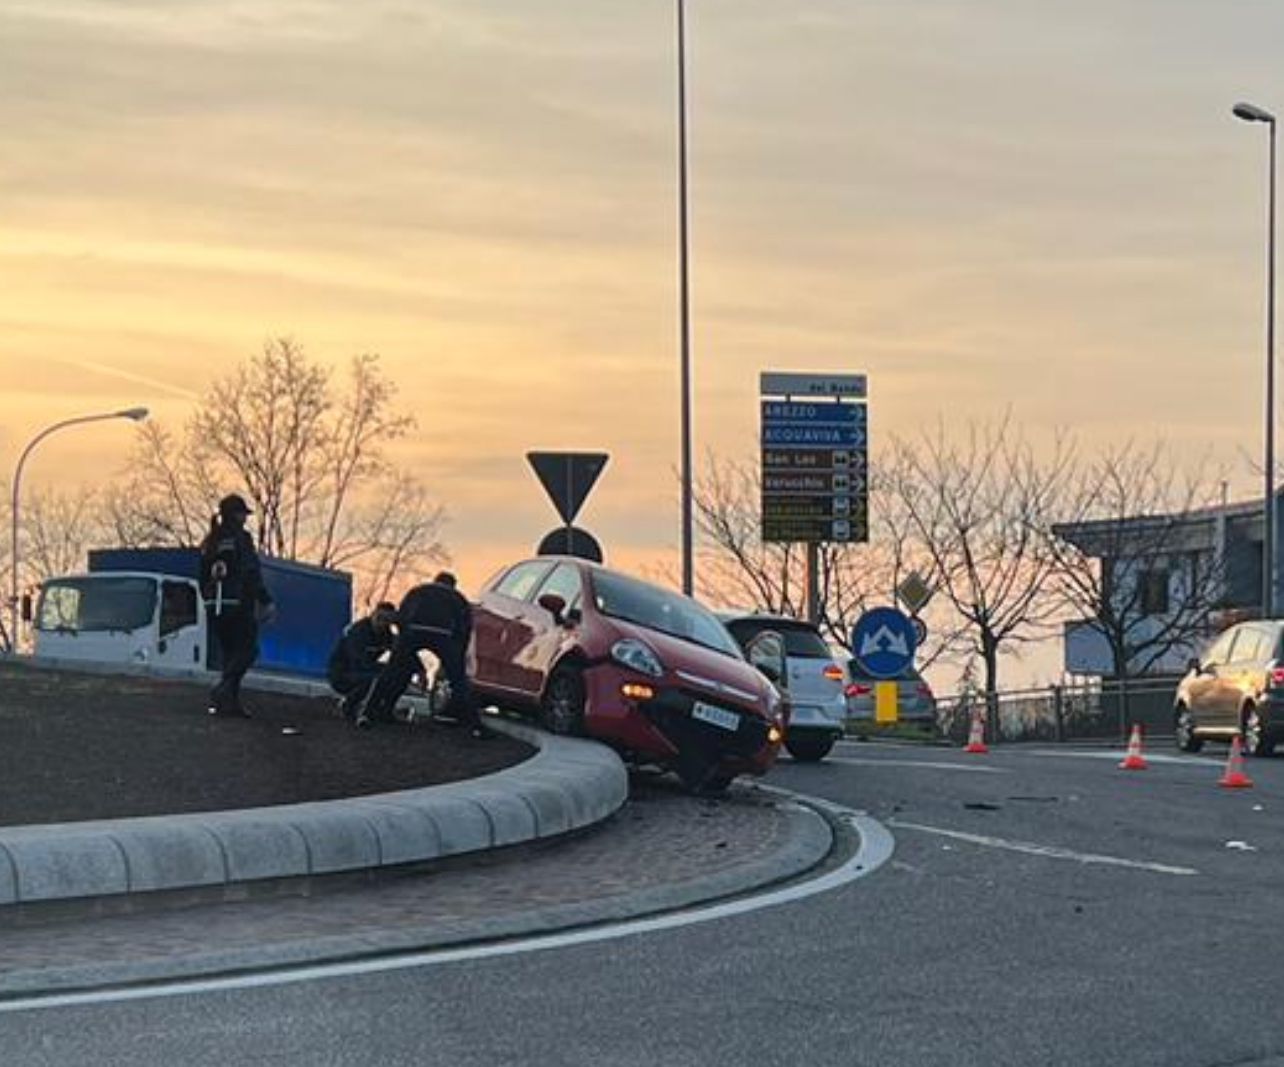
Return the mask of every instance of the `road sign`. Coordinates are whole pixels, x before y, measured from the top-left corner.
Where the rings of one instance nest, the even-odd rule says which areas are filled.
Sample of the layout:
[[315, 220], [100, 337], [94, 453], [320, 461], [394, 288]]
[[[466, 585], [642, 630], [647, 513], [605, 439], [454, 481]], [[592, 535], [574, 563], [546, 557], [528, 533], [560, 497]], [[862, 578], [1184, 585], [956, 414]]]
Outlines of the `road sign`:
[[865, 613], [853, 627], [851, 645], [853, 654], [864, 671], [874, 679], [890, 679], [900, 677], [912, 665], [917, 644], [917, 634], [912, 620], [896, 608], [880, 607]]
[[917, 615], [930, 600], [934, 592], [933, 588], [927, 583], [917, 571], [912, 571], [896, 588], [897, 597], [911, 615]]
[[864, 470], [866, 453], [850, 450], [821, 449], [765, 448], [762, 453], [762, 466], [765, 471], [818, 470]]
[[546, 535], [537, 547], [537, 555], [543, 556], [554, 555], [564, 555], [577, 557], [599, 563], [605, 562], [601, 545], [594, 536], [582, 528], [571, 526], [556, 528]]
[[774, 423], [770, 422], [762, 425], [761, 442], [764, 446], [793, 446], [803, 448], [864, 449], [867, 441], [867, 431], [864, 426], [854, 425]]
[[762, 540], [766, 542], [785, 542], [847, 543], [867, 540], [866, 522], [856, 517], [827, 519], [813, 518], [774, 517], [764, 514], [762, 522]]
[[835, 401], [821, 401], [791, 402], [771, 400], [761, 400], [761, 416], [764, 424], [799, 424], [804, 425], [833, 424], [849, 426], [865, 426], [867, 412], [864, 404]]
[[760, 393], [769, 396], [837, 396], [863, 400], [867, 394], [867, 379], [865, 374], [825, 374], [801, 373], [762, 372], [760, 376]]
[[925, 622], [919, 616], [914, 616], [911, 620], [914, 626], [916, 638], [916, 645], [921, 648], [926, 642], [928, 635], [928, 628]]
[[864, 375], [797, 375], [766, 372], [761, 377], [762, 511], [762, 536], [765, 541], [814, 543], [863, 541], [868, 539], [866, 468], [867, 408], [863, 401], [867, 387]]
[[569, 526], [575, 518], [610, 457], [605, 453], [552, 452], [528, 452], [527, 458], [564, 522]]
[[780, 473], [766, 470], [762, 476], [762, 488], [765, 495], [797, 493], [808, 494], [825, 493], [846, 494], [864, 487], [864, 477], [845, 471], [795, 472]]
[[861, 502], [850, 496], [817, 495], [813, 496], [770, 496], [764, 495], [761, 502], [763, 520], [798, 518], [863, 517], [863, 512], [857, 505]]

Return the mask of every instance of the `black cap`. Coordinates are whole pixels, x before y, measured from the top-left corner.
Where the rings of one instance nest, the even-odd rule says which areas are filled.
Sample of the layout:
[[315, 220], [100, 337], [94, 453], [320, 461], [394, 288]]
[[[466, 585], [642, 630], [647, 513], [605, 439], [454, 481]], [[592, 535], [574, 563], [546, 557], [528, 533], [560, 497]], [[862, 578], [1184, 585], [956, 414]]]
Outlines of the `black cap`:
[[218, 506], [219, 514], [224, 517], [235, 514], [251, 515], [252, 512], [243, 497], [238, 494], [230, 494], [221, 499]]

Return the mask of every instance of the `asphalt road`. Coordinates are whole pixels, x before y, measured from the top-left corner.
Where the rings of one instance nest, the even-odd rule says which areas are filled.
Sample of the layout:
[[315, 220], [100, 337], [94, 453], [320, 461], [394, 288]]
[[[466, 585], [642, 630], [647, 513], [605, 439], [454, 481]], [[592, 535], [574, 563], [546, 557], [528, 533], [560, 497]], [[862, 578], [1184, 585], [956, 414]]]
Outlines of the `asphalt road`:
[[0, 1014], [0, 1060], [7, 1064], [327, 1064], [858, 1065], [1256, 1067], [1284, 1063], [1284, 960], [1274, 922], [1284, 902], [1284, 759], [1253, 763], [1257, 788], [1235, 793], [1216, 788], [1223, 753], [1154, 762], [1148, 772], [1120, 772], [1108, 755], [1021, 747], [978, 758], [940, 749], [846, 745], [832, 763], [779, 768], [774, 783], [868, 811], [893, 832], [897, 849], [890, 863], [841, 889], [742, 916], [601, 943], [371, 974], [323, 977], [266, 987]]

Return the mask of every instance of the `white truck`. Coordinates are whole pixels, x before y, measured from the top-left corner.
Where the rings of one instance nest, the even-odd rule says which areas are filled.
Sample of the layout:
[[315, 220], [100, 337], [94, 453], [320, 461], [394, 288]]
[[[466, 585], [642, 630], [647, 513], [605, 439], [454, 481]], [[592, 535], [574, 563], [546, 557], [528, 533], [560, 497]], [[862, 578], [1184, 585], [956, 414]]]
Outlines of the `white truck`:
[[[217, 668], [217, 643], [210, 640], [206, 612], [198, 582], [199, 556], [194, 549], [106, 549], [90, 552], [88, 572], [49, 579], [42, 584], [32, 617], [35, 656], [46, 659], [153, 667], [165, 671], [200, 672]], [[263, 558], [264, 579], [276, 603], [276, 618], [260, 634], [261, 650], [256, 670], [323, 679], [330, 650], [351, 618], [351, 578], [347, 574], [296, 563]]]

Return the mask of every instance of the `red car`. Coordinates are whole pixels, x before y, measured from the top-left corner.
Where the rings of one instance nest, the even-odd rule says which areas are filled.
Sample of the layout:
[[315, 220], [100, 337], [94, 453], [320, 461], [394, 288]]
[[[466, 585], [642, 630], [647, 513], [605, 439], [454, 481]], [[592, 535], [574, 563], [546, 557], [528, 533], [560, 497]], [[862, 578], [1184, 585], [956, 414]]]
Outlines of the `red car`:
[[479, 698], [504, 706], [536, 711], [543, 726], [555, 733], [587, 735], [610, 744], [631, 760], [673, 768], [690, 788], [720, 791], [739, 773], [763, 774], [775, 761], [784, 731], [782, 702], [774, 686], [748, 662], [730, 634], [710, 612], [689, 598], [577, 558], [544, 557], [515, 564], [491, 580], [476, 602], [469, 668]]

